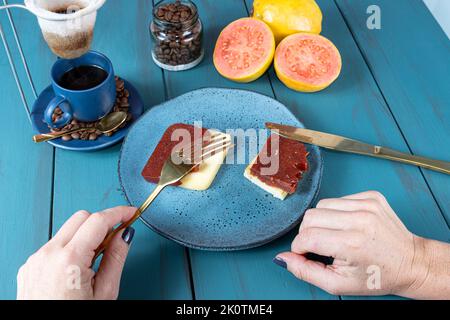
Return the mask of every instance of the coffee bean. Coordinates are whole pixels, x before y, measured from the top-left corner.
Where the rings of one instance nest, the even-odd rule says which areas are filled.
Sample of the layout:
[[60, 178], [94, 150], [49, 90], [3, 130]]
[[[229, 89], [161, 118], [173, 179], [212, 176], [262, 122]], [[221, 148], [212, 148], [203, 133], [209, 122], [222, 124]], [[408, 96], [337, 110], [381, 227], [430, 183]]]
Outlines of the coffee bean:
[[91, 133], [89, 136], [89, 140], [96, 140], [97, 138], [97, 134], [95, 133]]
[[72, 140], [72, 137], [69, 135], [64, 135], [62, 138], [63, 141], [68, 141]]
[[116, 83], [116, 91], [119, 92], [124, 88], [124, 81], [122, 80], [118, 80]]
[[182, 18], [186, 18], [189, 17], [189, 14], [187, 10], [182, 10], [180, 14], [181, 19]]
[[72, 133], [71, 135], [72, 139], [78, 140], [79, 138], [80, 140], [80, 134], [78, 133]]
[[82, 133], [81, 131], [80, 138], [82, 140], [87, 140], [89, 136], [89, 133], [85, 131], [83, 131]]

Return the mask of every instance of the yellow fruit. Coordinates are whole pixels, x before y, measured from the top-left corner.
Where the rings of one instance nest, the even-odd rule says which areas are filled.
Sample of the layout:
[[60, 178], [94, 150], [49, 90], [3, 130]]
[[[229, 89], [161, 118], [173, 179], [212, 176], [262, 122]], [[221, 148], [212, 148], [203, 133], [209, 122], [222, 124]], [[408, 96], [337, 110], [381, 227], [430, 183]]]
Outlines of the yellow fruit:
[[260, 19], [267, 23], [271, 28], [274, 34], [277, 43], [287, 36], [299, 32], [305, 32], [309, 33], [320, 34], [322, 27], [322, 13], [317, 3], [313, 0], [254, 0], [253, 5], [253, 17]]

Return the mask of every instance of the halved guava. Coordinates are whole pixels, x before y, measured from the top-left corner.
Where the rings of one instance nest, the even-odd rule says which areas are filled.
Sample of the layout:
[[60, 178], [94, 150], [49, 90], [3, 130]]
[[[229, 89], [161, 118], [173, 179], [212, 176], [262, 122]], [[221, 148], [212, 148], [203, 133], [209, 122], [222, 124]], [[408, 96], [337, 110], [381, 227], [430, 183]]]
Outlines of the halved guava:
[[275, 50], [275, 43], [274, 36], [268, 25], [258, 19], [250, 18], [242, 18], [231, 23], [223, 29], [217, 40], [214, 52], [213, 59], [214, 64], [218, 72], [224, 77], [237, 82], [249, 82], [257, 79], [268, 69], [272, 62]]
[[340, 54], [338, 50], [331, 41], [322, 36], [308, 33], [298, 33], [286, 37], [278, 46], [276, 50], [274, 65], [277, 76], [286, 86], [294, 90], [304, 92], [314, 92], [322, 90], [332, 84], [338, 77], [341, 70], [342, 62]]

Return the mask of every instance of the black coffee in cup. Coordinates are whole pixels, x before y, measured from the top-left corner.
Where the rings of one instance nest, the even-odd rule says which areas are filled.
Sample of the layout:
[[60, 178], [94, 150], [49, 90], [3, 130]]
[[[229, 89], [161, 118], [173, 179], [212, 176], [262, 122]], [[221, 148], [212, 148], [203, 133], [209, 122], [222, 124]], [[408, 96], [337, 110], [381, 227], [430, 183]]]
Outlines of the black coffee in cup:
[[71, 69], [63, 74], [57, 83], [63, 88], [71, 90], [87, 90], [95, 87], [99, 85], [105, 81], [108, 76], [108, 73], [100, 67], [93, 65], [83, 65]]

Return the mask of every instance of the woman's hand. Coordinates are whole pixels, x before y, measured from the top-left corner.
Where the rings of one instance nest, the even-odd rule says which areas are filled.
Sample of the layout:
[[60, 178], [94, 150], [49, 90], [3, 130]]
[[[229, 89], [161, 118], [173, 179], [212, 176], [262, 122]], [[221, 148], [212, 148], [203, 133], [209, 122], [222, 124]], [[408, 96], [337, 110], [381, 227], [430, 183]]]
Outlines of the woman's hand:
[[[450, 245], [418, 237], [409, 232], [391, 208], [384, 197], [378, 192], [371, 191], [336, 199], [328, 199], [320, 201], [315, 209], [311, 209], [306, 212], [298, 234], [292, 243], [291, 252], [280, 253], [273, 262], [285, 267], [297, 277], [336, 295], [374, 295], [395, 294], [415, 298], [450, 298]], [[335, 258], [333, 264], [328, 265], [305, 258], [307, 252]]]
[[18, 287], [17, 294], [17, 299], [116, 299], [118, 296], [120, 280], [122, 271], [134, 233], [134, 228], [129, 228], [120, 233], [113, 239], [103, 255], [101, 263], [96, 274], [91, 268], [91, 262], [94, 256], [94, 251], [103, 240], [107, 234], [116, 224], [129, 220], [135, 212], [135, 208], [127, 207], [117, 207], [93, 214], [83, 211], [77, 212], [66, 222], [52, 239], [28, 259], [26, 263], [20, 268], [17, 278]]

